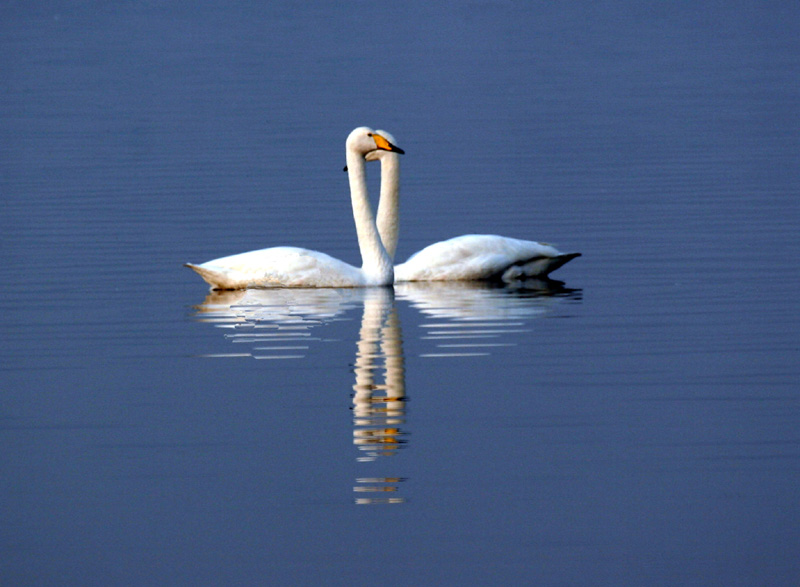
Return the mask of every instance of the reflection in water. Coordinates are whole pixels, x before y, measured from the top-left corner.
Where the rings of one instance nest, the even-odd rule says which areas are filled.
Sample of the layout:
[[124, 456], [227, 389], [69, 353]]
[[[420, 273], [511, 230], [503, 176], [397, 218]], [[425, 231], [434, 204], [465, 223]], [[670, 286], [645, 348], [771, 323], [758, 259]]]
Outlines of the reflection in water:
[[420, 324], [427, 332], [422, 339], [434, 341], [436, 352], [425, 353], [420, 356], [431, 358], [454, 357], [487, 356], [499, 347], [513, 346], [514, 342], [502, 342], [503, 337], [511, 334], [529, 332], [528, 321], [547, 315], [560, 298], [579, 298], [581, 291], [564, 288], [563, 283], [550, 280], [529, 280], [510, 286], [496, 286], [482, 282], [429, 283], [399, 284], [396, 289], [398, 299], [407, 300], [423, 314], [436, 320]]
[[[353, 402], [354, 443], [363, 452], [358, 460], [362, 462], [372, 462], [379, 458], [394, 456], [406, 441], [402, 438], [406, 433], [401, 429], [405, 414], [405, 372], [401, 330], [391, 288], [375, 288], [366, 292], [356, 357]], [[386, 478], [358, 478], [355, 492], [379, 494], [397, 491], [403, 477]], [[356, 503], [363, 504], [388, 503], [403, 503], [403, 498], [376, 496], [357, 498]], [[382, 383], [378, 376], [378, 371], [383, 371]]]
[[[354, 444], [360, 451], [358, 462], [373, 462], [380, 458], [395, 455], [405, 442], [403, 432], [405, 397], [404, 362], [399, 321], [392, 288], [324, 289], [275, 289], [210, 292], [203, 304], [196, 307], [199, 320], [235, 331], [224, 335], [233, 343], [243, 343], [251, 347], [251, 352], [208, 354], [203, 357], [252, 357], [258, 359], [295, 359], [304, 357], [312, 342], [323, 342], [322, 338], [310, 336], [315, 327], [338, 318], [361, 303], [363, 310], [354, 366], [353, 405]], [[398, 504], [406, 501], [401, 497], [385, 497], [389, 493], [396, 493], [405, 477], [357, 477], [354, 492], [360, 494], [354, 501], [358, 504]]]
[[[362, 305], [363, 309], [354, 365], [353, 406], [353, 441], [359, 451], [358, 462], [374, 463], [397, 455], [405, 443], [405, 367], [402, 335], [395, 299], [407, 301], [431, 321], [420, 324], [427, 332], [421, 339], [433, 341], [437, 352], [425, 353], [421, 357], [486, 356], [500, 348], [514, 344], [502, 340], [505, 335], [529, 331], [528, 322], [548, 314], [561, 298], [579, 298], [579, 291], [565, 289], [560, 282], [534, 281], [512, 287], [500, 287], [478, 282], [400, 284], [393, 288], [325, 289], [274, 289], [210, 292], [203, 303], [196, 307], [198, 320], [230, 331], [225, 335], [232, 343], [243, 346], [243, 352], [202, 355], [206, 357], [251, 357], [257, 359], [303, 359], [312, 343], [326, 340], [312, 335], [317, 326], [344, 318], [345, 313]], [[354, 489], [357, 504], [404, 504], [405, 498], [396, 495], [407, 478], [398, 476], [384, 477], [357, 477]]]
[[255, 345], [247, 352], [202, 355], [206, 357], [251, 357], [257, 359], [297, 359], [304, 358], [311, 342], [322, 340], [311, 336], [313, 329], [323, 323], [333, 321], [341, 314], [358, 306], [363, 292], [357, 289], [312, 289], [298, 290], [276, 288], [229, 291], [210, 291], [202, 305], [196, 306], [199, 321], [212, 323], [217, 327], [234, 331], [225, 335], [232, 343]]

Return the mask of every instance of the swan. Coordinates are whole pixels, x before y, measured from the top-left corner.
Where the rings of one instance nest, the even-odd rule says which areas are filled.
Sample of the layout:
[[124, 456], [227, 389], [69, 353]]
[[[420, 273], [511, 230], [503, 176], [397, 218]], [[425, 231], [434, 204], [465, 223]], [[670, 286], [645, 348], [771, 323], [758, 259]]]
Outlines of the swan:
[[365, 156], [376, 150], [389, 150], [401, 154], [405, 152], [368, 127], [358, 127], [351, 132], [346, 141], [346, 157], [352, 206], [363, 267], [358, 268], [323, 253], [302, 248], [283, 246], [252, 251], [216, 259], [198, 265], [187, 262], [186, 266], [194, 270], [214, 289], [241, 289], [263, 287], [357, 287], [392, 285], [393, 281], [392, 259], [387, 253], [380, 239], [367, 192]]
[[[422, 281], [496, 280], [507, 282], [533, 277], [545, 277], [550, 273], [581, 254], [577, 253], [562, 253], [550, 244], [495, 235], [477, 234], [467, 234], [429, 245], [411, 256], [407, 261], [394, 267], [394, 283]], [[366, 155], [366, 161], [379, 161], [381, 165], [381, 183], [376, 225], [387, 254], [393, 259], [399, 238], [399, 157], [389, 150], [374, 150]], [[393, 134], [379, 129], [376, 133], [385, 138], [391, 144], [396, 143]]]

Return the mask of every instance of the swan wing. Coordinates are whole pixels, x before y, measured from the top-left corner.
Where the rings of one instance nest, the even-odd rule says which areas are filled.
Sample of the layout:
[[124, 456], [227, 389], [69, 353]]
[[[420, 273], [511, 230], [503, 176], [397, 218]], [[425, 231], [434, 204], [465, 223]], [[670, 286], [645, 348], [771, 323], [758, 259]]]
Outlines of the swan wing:
[[265, 287], [356, 287], [365, 285], [364, 275], [360, 269], [320, 252], [294, 247], [272, 247], [215, 259], [199, 265], [185, 264], [195, 271], [214, 289], [239, 289]]
[[548, 244], [493, 235], [464, 235], [432, 244], [416, 253], [406, 262], [395, 267], [395, 281], [445, 281], [498, 279], [509, 281], [523, 277], [544, 276], [580, 254], [565, 254]]

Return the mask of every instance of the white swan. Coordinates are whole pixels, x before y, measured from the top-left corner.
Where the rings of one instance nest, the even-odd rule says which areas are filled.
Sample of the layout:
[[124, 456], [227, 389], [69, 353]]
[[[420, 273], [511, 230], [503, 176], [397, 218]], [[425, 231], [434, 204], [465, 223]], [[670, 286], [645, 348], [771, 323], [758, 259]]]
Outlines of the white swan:
[[[395, 282], [478, 280], [500, 279], [507, 282], [530, 277], [545, 277], [581, 253], [562, 253], [549, 244], [494, 235], [469, 234], [434, 243], [417, 252], [405, 262], [394, 266]], [[377, 226], [383, 245], [390, 256], [394, 257], [399, 236], [399, 157], [389, 151], [373, 151], [366, 155], [366, 161], [381, 161], [381, 179], [380, 198], [377, 216]], [[394, 137], [386, 131], [380, 130], [375, 132], [394, 144]]]
[[384, 137], [365, 126], [352, 131], [346, 140], [346, 155], [352, 204], [363, 267], [358, 268], [320, 252], [294, 247], [276, 247], [252, 251], [212, 260], [199, 265], [187, 264], [215, 289], [242, 289], [256, 287], [358, 287], [391, 285], [393, 281], [392, 259], [387, 253], [380, 239], [367, 192], [365, 156], [375, 150], [390, 150], [397, 153], [404, 153]]

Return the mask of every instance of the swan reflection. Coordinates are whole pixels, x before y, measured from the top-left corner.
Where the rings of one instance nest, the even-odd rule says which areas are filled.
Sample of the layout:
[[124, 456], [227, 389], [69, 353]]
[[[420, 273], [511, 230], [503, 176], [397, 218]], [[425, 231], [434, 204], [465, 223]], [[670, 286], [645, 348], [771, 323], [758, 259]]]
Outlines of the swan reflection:
[[[562, 298], [577, 298], [580, 293], [565, 289], [559, 282], [531, 282], [518, 288], [490, 286], [484, 283], [409, 283], [387, 288], [319, 289], [272, 289], [210, 292], [197, 310], [196, 319], [227, 331], [225, 337], [233, 344], [242, 346], [242, 352], [207, 354], [203, 357], [251, 357], [257, 359], [303, 359], [312, 345], [331, 342], [322, 336], [315, 336], [318, 327], [336, 320], [350, 320], [347, 314], [361, 307], [361, 324], [356, 342], [352, 400], [353, 442], [358, 451], [357, 459], [367, 469], [374, 468], [369, 463], [392, 463], [407, 443], [406, 416], [405, 362], [403, 340], [396, 299], [408, 303], [425, 318], [420, 325], [424, 332], [420, 339], [435, 346], [435, 352], [423, 352], [418, 356], [429, 358], [490, 355], [501, 347], [514, 345], [508, 335], [529, 331], [532, 321], [551, 312]], [[357, 504], [400, 504], [406, 500], [398, 493], [407, 478], [400, 476], [371, 476], [357, 477], [354, 489]]]
[[530, 321], [547, 315], [562, 298], [579, 298], [580, 291], [566, 288], [562, 282], [547, 280], [528, 280], [508, 286], [499, 286], [481, 282], [438, 282], [398, 284], [395, 288], [398, 299], [407, 301], [425, 316], [437, 320], [420, 324], [426, 332], [421, 339], [432, 341], [437, 351], [424, 353], [419, 356], [430, 358], [487, 356], [499, 347], [515, 346], [514, 342], [502, 342], [508, 335], [530, 332]]
[[297, 290], [281, 288], [226, 291], [210, 291], [201, 305], [196, 306], [198, 321], [207, 322], [231, 331], [225, 335], [232, 343], [255, 345], [247, 352], [206, 354], [202, 356], [219, 358], [232, 357], [251, 357], [257, 359], [301, 359], [305, 357], [311, 343], [323, 339], [312, 336], [312, 331], [321, 324], [337, 320], [339, 316], [363, 303], [363, 292], [356, 288], [340, 289], [307, 289]]

